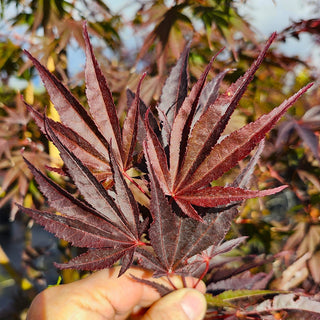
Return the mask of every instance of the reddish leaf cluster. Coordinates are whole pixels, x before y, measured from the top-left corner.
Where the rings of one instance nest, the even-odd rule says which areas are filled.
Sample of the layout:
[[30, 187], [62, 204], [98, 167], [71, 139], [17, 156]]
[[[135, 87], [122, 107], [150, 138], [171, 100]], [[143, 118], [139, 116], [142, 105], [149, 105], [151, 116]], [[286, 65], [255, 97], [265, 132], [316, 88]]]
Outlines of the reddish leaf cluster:
[[[88, 248], [87, 252], [58, 267], [92, 270], [110, 267], [120, 259], [123, 273], [135, 260], [144, 267], [153, 270], [156, 276], [174, 274], [197, 274], [201, 268], [204, 275], [212, 257], [230, 250], [240, 243], [243, 239], [222, 243], [233, 219], [237, 214], [237, 205], [245, 199], [270, 195], [282, 190], [286, 186], [260, 191], [247, 189], [249, 179], [262, 147], [232, 184], [224, 187], [210, 186], [211, 181], [219, 178], [249, 154], [285, 112], [312, 84], [305, 87], [266, 115], [227, 136], [221, 136], [234, 110], [263, 59], [274, 38], [273, 34], [249, 70], [223, 93], [219, 93], [220, 84], [227, 71], [222, 72], [206, 84], [206, 77], [214, 61], [214, 57], [188, 95], [187, 66], [189, 48], [185, 49], [168, 78], [162, 92], [161, 101], [157, 109], [160, 121], [145, 105], [139, 95], [142, 78], [135, 94], [128, 91], [128, 109], [127, 116], [121, 129], [110, 90], [93, 53], [85, 26], [84, 35], [86, 46], [86, 91], [90, 114], [61, 82], [26, 51], [38, 71], [55, 107], [60, 115], [61, 123], [56, 122], [39, 113], [27, 104], [28, 109], [42, 131], [58, 148], [65, 165], [63, 171], [71, 178], [81, 194], [82, 199], [77, 198], [51, 180], [26, 160], [42, 192], [56, 212], [31, 210], [20, 206], [20, 209], [57, 236], [70, 242], [75, 246]], [[143, 146], [140, 154], [137, 145]]]

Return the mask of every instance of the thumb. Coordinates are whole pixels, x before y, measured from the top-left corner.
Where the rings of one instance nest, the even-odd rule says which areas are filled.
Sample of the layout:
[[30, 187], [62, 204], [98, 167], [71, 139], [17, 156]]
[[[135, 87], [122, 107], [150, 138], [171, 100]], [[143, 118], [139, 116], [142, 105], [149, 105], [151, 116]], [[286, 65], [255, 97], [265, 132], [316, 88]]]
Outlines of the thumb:
[[142, 320], [200, 320], [204, 318], [206, 311], [206, 302], [205, 298], [203, 294], [197, 290], [188, 288], [184, 288], [172, 292], [154, 303], [143, 317]]

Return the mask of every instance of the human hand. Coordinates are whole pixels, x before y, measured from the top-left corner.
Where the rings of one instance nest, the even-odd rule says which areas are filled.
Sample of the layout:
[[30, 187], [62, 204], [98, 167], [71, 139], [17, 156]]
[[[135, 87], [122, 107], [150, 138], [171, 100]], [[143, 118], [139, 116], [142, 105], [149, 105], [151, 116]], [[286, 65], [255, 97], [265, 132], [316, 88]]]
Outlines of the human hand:
[[199, 320], [203, 319], [206, 309], [206, 302], [204, 297], [205, 287], [204, 283], [200, 282], [195, 289], [191, 289], [198, 280], [194, 278], [186, 277], [187, 288], [183, 288], [182, 278], [178, 276], [173, 276], [170, 279], [179, 290], [174, 291], [162, 298], [156, 290], [149, 286], [132, 279], [131, 274], [139, 278], [150, 280], [160, 283], [171, 288], [168, 281], [165, 277], [156, 279], [151, 277], [151, 273], [141, 269], [135, 268], [130, 268], [125, 274], [118, 278], [119, 267], [114, 268], [102, 270], [95, 273], [81, 280], [68, 284], [48, 288], [39, 294], [32, 303], [28, 313], [27, 320], [115, 320], [131, 319], [135, 320], [139, 319], [144, 320]]

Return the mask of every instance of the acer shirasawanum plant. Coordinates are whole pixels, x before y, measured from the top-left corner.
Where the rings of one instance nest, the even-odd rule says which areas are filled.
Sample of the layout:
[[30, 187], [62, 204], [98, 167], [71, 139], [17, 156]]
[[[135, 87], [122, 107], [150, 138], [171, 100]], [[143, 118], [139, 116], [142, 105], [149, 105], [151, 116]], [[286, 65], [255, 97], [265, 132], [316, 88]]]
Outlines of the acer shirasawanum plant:
[[19, 206], [20, 210], [28, 215], [48, 231], [78, 247], [88, 248], [87, 252], [64, 264], [56, 263], [58, 269], [73, 268], [83, 270], [94, 270], [111, 267], [120, 260], [121, 268], [120, 275], [134, 263], [153, 271], [155, 277], [177, 274], [182, 276], [191, 275], [203, 278], [209, 270], [210, 262], [217, 255], [230, 251], [244, 241], [243, 237], [225, 242], [224, 238], [237, 214], [237, 206], [245, 199], [270, 195], [282, 191], [286, 186], [265, 190], [248, 190], [251, 174], [261, 151], [260, 147], [247, 166], [231, 184], [224, 186], [212, 186], [211, 182], [221, 177], [241, 160], [248, 156], [286, 111], [312, 84], [308, 85], [267, 114], [227, 136], [223, 136], [223, 132], [232, 114], [259, 66], [276, 35], [272, 35], [248, 71], [223, 93], [219, 92], [221, 81], [228, 70], [222, 72], [206, 84], [206, 78], [214, 60], [212, 59], [200, 78], [188, 93], [187, 65], [189, 48], [185, 49], [163, 87], [161, 99], [155, 114], [140, 99], [140, 89], [144, 75], [141, 79], [135, 94], [128, 89], [128, 112], [121, 128], [115, 105], [106, 80], [95, 58], [86, 27], [84, 26], [86, 65], [85, 70], [86, 90], [89, 112], [78, 101], [63, 84], [32, 56], [26, 52], [38, 71], [55, 107], [60, 114], [61, 122], [56, 122], [39, 113], [26, 103], [28, 110], [42, 131], [56, 146], [64, 163], [63, 168], [54, 170], [71, 177], [82, 197], [77, 197], [62, 188], [25, 159], [48, 203], [55, 211], [40, 211]]

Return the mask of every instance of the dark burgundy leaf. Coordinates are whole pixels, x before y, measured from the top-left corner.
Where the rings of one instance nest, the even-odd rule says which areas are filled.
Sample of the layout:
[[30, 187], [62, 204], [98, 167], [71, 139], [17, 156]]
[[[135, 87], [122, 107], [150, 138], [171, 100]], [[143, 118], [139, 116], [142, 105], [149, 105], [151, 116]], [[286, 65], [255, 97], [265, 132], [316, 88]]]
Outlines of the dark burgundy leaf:
[[[236, 82], [229, 87], [226, 92], [219, 97], [214, 103], [209, 105], [196, 124], [195, 124], [188, 142], [186, 154], [184, 162], [180, 172], [179, 173], [178, 181], [175, 185], [175, 191], [180, 186], [185, 184], [190, 177], [210, 153], [213, 147], [216, 143], [227, 124], [234, 110], [263, 60], [269, 47], [277, 34], [273, 34], [268, 41], [256, 60], [248, 70], [243, 77], [239, 78]], [[213, 92], [213, 96], [217, 93]]]
[[[187, 75], [188, 47], [183, 53], [164, 86], [158, 112], [162, 125], [144, 104], [139, 95], [142, 78], [135, 94], [128, 90], [129, 109], [121, 131], [112, 95], [94, 54], [85, 25], [84, 34], [86, 49], [86, 78], [87, 94], [91, 116], [61, 82], [28, 53], [29, 58], [33, 61], [61, 117], [62, 123], [58, 123], [43, 116], [27, 104], [28, 109], [43, 132], [57, 147], [64, 162], [63, 170], [70, 176], [84, 201], [76, 198], [26, 161], [48, 202], [57, 212], [19, 208], [51, 232], [77, 246], [90, 248], [86, 253], [58, 267], [92, 270], [108, 267], [121, 260], [121, 275], [136, 261], [141, 266], [154, 272], [154, 276], [177, 274], [203, 276], [213, 266], [212, 281], [224, 280], [266, 262], [267, 260], [252, 261], [235, 269], [217, 269], [219, 264], [214, 257], [233, 249], [245, 239], [239, 238], [222, 243], [238, 211], [236, 207], [243, 200], [255, 197], [270, 195], [283, 190], [285, 186], [267, 190], [249, 190], [250, 178], [263, 148], [263, 142], [246, 167], [234, 181], [227, 186], [212, 187], [210, 183], [220, 177], [248, 155], [287, 110], [311, 85], [307, 86], [266, 115], [225, 137], [221, 136], [235, 108], [264, 57], [275, 36], [273, 34], [249, 70], [223, 93], [219, 95], [219, 88], [222, 80], [228, 70], [223, 71], [205, 86], [206, 79], [215, 56], [211, 61], [187, 97], [188, 80]], [[314, 152], [317, 144], [307, 125], [301, 120], [297, 131]], [[165, 294], [167, 289], [147, 281], [139, 280]], [[230, 281], [229, 286], [241, 284]], [[139, 192], [131, 192], [131, 185]], [[141, 203], [141, 195], [147, 199]], [[220, 263], [224, 267], [228, 259]], [[99, 183], [108, 178], [108, 183]]]
[[25, 158], [26, 163], [33, 174], [37, 182], [42, 193], [47, 197], [49, 204], [59, 212], [62, 212], [64, 216], [69, 217], [73, 220], [77, 220], [81, 223], [93, 228], [99, 229], [103, 234], [107, 234], [116, 241], [125, 242], [129, 242], [130, 240], [129, 236], [124, 232], [109, 222], [101, 218], [101, 214], [94, 209], [88, 206], [74, 197], [38, 170]]
[[226, 172], [236, 165], [236, 163], [248, 155], [258, 142], [263, 139], [265, 135], [293, 103], [314, 84], [311, 83], [298, 91], [297, 93], [282, 103], [279, 107], [275, 108], [268, 114], [262, 116], [257, 120], [232, 133], [220, 142], [221, 143], [214, 146], [209, 154], [201, 163], [197, 169], [188, 180], [188, 184], [184, 186], [182, 190], [187, 191], [191, 191], [203, 186], [220, 177]]

